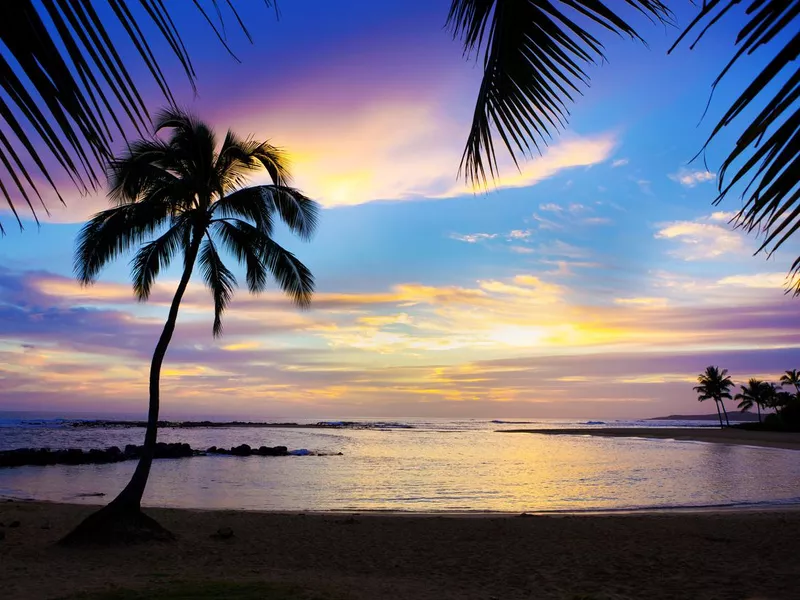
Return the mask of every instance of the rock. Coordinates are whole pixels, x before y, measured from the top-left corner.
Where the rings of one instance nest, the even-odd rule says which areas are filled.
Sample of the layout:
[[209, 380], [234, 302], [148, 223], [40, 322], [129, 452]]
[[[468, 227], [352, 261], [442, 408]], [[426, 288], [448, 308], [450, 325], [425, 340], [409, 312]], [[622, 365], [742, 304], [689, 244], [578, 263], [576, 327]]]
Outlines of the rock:
[[222, 527], [217, 530], [217, 532], [209, 536], [216, 539], [231, 539], [234, 535], [233, 530], [229, 527]]
[[6, 531], [0, 531], [0, 541], [4, 540], [6, 535], [5, 532]]
[[288, 454], [287, 447], [283, 446], [270, 447], [262, 446], [258, 448], [257, 454], [264, 456], [284, 456]]
[[231, 454], [237, 456], [249, 456], [252, 454], [252, 450], [250, 446], [246, 444], [241, 445], [236, 447], [231, 448]]
[[10, 528], [16, 528], [20, 527], [21, 524], [19, 520], [15, 520], [15, 521], [10, 522], [8, 526]]

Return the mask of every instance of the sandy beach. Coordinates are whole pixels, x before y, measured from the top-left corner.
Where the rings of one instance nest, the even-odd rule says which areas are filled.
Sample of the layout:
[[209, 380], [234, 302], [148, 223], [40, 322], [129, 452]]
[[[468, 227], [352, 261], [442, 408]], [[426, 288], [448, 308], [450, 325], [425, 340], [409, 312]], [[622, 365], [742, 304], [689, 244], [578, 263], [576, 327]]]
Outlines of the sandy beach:
[[524, 429], [502, 430], [503, 433], [525, 433], [551, 435], [583, 435], [613, 437], [628, 437], [678, 440], [778, 448], [794, 450], [800, 450], [800, 433], [782, 432], [752, 431], [731, 428], [717, 429], [708, 427], [696, 429], [684, 428], [642, 428], [550, 429]]
[[[178, 536], [176, 542], [117, 548], [64, 549], [54, 542], [91, 511], [92, 507], [15, 501], [0, 503], [0, 521], [6, 538], [0, 541], [0, 579], [5, 600], [68, 598], [77, 592], [129, 588], [146, 589], [174, 581], [285, 582], [313, 591], [312, 597], [348, 600], [401, 599], [555, 599], [559, 600], [706, 599], [800, 599], [800, 512], [788, 511], [555, 516], [486, 515], [479, 518], [433, 515], [329, 514], [292, 514], [151, 509], [147, 511]], [[211, 537], [220, 527], [230, 527], [235, 535], [227, 540]]]

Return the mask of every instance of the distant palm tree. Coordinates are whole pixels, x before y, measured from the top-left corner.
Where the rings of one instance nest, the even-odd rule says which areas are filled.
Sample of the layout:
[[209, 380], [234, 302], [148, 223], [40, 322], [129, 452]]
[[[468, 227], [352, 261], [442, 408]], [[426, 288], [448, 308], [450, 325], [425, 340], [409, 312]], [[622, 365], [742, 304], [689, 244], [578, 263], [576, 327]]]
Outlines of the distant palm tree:
[[[670, 1], [655, 0], [452, 0], [447, 22], [454, 35], [463, 41], [465, 55], [483, 52], [483, 73], [461, 166], [467, 178], [477, 186], [498, 175], [495, 146], [498, 136], [516, 164], [518, 155], [529, 156], [540, 151], [568, 124], [569, 106], [589, 83], [588, 68], [605, 61], [602, 34], [622, 36], [643, 41], [627, 17], [639, 16], [660, 23], [675, 24]], [[748, 183], [744, 189], [745, 201], [734, 222], [745, 230], [765, 233], [761, 250], [779, 248], [800, 227], [800, 191], [798, 187], [800, 152], [800, 105], [797, 101], [797, 54], [800, 7], [798, 0], [703, 0], [697, 14], [680, 36], [670, 52], [692, 32], [699, 32], [691, 48], [713, 27], [730, 16], [737, 4], [746, 4], [747, 19], [732, 42], [731, 57], [713, 84], [712, 91], [741, 58], [761, 60], [764, 67], [749, 80], [735, 80], [739, 90], [707, 140], [706, 146], [726, 128], [749, 118], [719, 171], [717, 204], [738, 184]], [[800, 257], [789, 267], [793, 291], [800, 295]], [[715, 41], [712, 50], [720, 52], [720, 44]]]
[[720, 370], [718, 366], [708, 366], [704, 372], [700, 374], [697, 379], [699, 384], [693, 388], [698, 394], [698, 400], [702, 402], [709, 399], [713, 399], [717, 408], [721, 428], [723, 425], [723, 412], [725, 417], [725, 424], [729, 425], [728, 417], [723, 400], [726, 399], [731, 399], [730, 388], [733, 384], [732, 380], [728, 375], [727, 369]]
[[[151, 363], [149, 386], [149, 412], [143, 452], [130, 482], [111, 503], [85, 521], [63, 541], [68, 543], [165, 533], [159, 525], [141, 513], [140, 507], [156, 447], [161, 366], [176, 325], [179, 308], [196, 264], [214, 300], [213, 336], [222, 334], [221, 317], [238, 282], [223, 262], [218, 248], [226, 249], [245, 267], [247, 287], [252, 294], [266, 290], [270, 274], [298, 306], [308, 307], [315, 284], [311, 273], [294, 255], [272, 240], [273, 227], [276, 216], [303, 239], [309, 239], [317, 223], [318, 205], [295, 189], [287, 186], [289, 178], [283, 154], [270, 144], [240, 139], [229, 131], [219, 149], [212, 129], [184, 112], [169, 110], [158, 115], [155, 131], [170, 130], [170, 138], [136, 141], [124, 156], [111, 162], [109, 173], [110, 199], [117, 205], [94, 216], [79, 233], [75, 261], [78, 279], [85, 284], [93, 283], [104, 266], [125, 251], [145, 242], [131, 261], [134, 293], [140, 301], [147, 300], [156, 277], [178, 255], [183, 254], [183, 271]], [[265, 168], [273, 184], [244, 187], [248, 174]], [[166, 228], [159, 237], [151, 238]]]
[[780, 380], [782, 387], [790, 386], [794, 387], [796, 393], [800, 394], [800, 372], [796, 369], [788, 370], [781, 376]]
[[761, 412], [761, 407], [766, 407], [770, 399], [774, 393], [773, 385], [769, 383], [755, 378], [751, 378], [747, 385], [741, 385], [741, 393], [737, 393], [733, 399], [740, 400], [738, 407], [742, 412], [750, 411], [754, 405], [757, 407], [759, 423], [762, 421]]

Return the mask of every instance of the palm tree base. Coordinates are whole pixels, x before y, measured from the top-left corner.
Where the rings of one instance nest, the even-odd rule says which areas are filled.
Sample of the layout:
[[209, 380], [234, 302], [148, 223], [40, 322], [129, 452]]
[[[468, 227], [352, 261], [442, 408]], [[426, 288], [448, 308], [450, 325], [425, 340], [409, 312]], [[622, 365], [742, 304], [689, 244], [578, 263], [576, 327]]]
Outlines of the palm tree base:
[[174, 535], [151, 517], [143, 513], [139, 506], [117, 505], [113, 502], [89, 516], [57, 543], [63, 546], [111, 545], [125, 545], [157, 541], [167, 542], [175, 539]]

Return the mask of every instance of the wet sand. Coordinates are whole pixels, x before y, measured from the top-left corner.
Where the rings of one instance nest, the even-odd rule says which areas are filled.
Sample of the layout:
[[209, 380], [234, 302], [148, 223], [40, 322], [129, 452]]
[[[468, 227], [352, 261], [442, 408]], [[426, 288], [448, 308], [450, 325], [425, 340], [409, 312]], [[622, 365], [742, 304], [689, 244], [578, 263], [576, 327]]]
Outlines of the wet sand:
[[[291, 514], [153, 509], [146, 510], [179, 537], [176, 542], [117, 548], [65, 549], [54, 543], [94, 508], [74, 505], [20, 502], [0, 502], [0, 521], [6, 538], [0, 541], [0, 580], [5, 600], [58, 598], [82, 591], [107, 590], [116, 587], [142, 588], [171, 581], [289, 582], [344, 600], [523, 599], [586, 600], [767, 599], [800, 599], [800, 511], [672, 513], [576, 516], [485, 515], [479, 518], [433, 515], [335, 514]], [[222, 527], [230, 527], [235, 535], [225, 541], [210, 536]]]
[[729, 428], [724, 429], [706, 428], [693, 429], [689, 428], [610, 428], [576, 429], [526, 429], [502, 430], [501, 433], [525, 433], [551, 435], [582, 435], [612, 437], [628, 437], [678, 440], [778, 448], [794, 450], [800, 450], [800, 433], [757, 431], [751, 431]]

